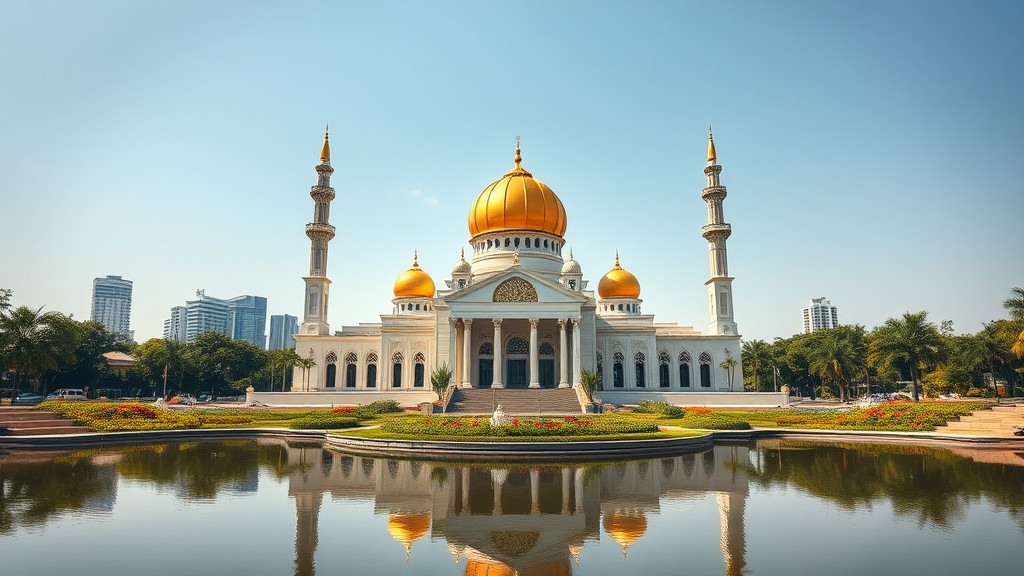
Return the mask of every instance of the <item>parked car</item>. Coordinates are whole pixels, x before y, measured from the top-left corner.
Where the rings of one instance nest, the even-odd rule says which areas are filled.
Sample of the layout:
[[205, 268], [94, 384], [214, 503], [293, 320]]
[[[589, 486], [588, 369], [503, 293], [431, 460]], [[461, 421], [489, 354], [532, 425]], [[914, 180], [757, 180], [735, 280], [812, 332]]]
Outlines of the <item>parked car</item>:
[[22, 393], [12, 400], [12, 405], [19, 406], [29, 406], [38, 404], [45, 399], [42, 395], [31, 393]]
[[83, 389], [59, 389], [54, 392], [55, 399], [60, 400], [86, 400], [86, 396]]

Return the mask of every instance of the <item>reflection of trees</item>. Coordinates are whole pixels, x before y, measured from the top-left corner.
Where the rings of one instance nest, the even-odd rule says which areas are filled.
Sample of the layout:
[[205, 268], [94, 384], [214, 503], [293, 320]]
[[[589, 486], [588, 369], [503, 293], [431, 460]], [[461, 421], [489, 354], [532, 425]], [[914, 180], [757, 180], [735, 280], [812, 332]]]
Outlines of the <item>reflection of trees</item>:
[[112, 498], [116, 492], [117, 480], [110, 467], [93, 464], [90, 453], [79, 457], [67, 456], [50, 462], [15, 464], [4, 463], [0, 468], [0, 534], [12, 533], [18, 526], [38, 526], [65, 512], [87, 508], [90, 502]]
[[764, 486], [782, 485], [799, 487], [811, 494], [850, 510], [888, 500], [897, 515], [916, 517], [919, 526], [931, 525], [946, 530], [951, 529], [963, 516], [968, 504], [985, 497], [1006, 511], [1024, 528], [1024, 468], [1005, 465], [979, 463], [957, 456], [946, 450], [910, 446], [842, 444], [818, 445], [805, 442], [782, 442], [777, 444], [758, 446], [758, 455], [750, 470], [751, 482]]

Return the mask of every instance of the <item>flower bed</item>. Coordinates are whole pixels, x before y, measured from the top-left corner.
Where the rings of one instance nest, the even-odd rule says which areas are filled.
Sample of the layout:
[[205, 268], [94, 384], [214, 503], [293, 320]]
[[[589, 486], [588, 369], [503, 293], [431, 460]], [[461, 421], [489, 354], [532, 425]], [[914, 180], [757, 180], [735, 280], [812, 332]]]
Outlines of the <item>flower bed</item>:
[[506, 426], [492, 426], [488, 418], [474, 417], [429, 416], [388, 419], [381, 423], [380, 431], [391, 434], [429, 438], [453, 438], [552, 437], [599, 436], [629, 434], [646, 434], [658, 432], [658, 425], [653, 422], [610, 416], [547, 418], [514, 418]]
[[985, 402], [932, 402], [890, 401], [868, 407], [849, 410], [777, 410], [739, 413], [726, 412], [730, 416], [771, 423], [781, 427], [814, 429], [900, 431], [933, 431], [937, 427], [978, 410], [986, 409], [992, 404]]

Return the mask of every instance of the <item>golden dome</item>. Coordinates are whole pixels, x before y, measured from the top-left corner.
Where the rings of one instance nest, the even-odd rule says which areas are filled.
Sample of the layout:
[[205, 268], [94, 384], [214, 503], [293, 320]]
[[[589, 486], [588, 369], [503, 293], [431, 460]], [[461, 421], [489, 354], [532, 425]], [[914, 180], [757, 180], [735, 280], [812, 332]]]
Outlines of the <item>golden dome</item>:
[[628, 547], [645, 534], [647, 527], [647, 519], [642, 512], [616, 512], [604, 516], [603, 524], [605, 531], [609, 536], [623, 547], [624, 557]]
[[417, 255], [414, 252], [414, 261], [411, 268], [402, 273], [396, 280], [394, 284], [394, 294], [396, 298], [433, 298], [435, 291], [435, 286], [430, 276], [419, 267]]
[[517, 141], [515, 167], [499, 180], [486, 187], [480, 194], [469, 212], [468, 225], [471, 237], [488, 232], [506, 230], [531, 230], [545, 232], [562, 237], [567, 227], [567, 219], [564, 207], [559, 199], [549, 187], [540, 181], [533, 178], [532, 174], [521, 167], [521, 158], [520, 149]]
[[635, 276], [620, 266], [617, 252], [614, 267], [606, 274], [601, 279], [598, 286], [598, 294], [603, 299], [616, 298], [639, 299], [640, 293], [640, 284]]
[[465, 575], [468, 576], [514, 576], [516, 572], [506, 565], [496, 562], [490, 562], [472, 559], [469, 559], [466, 564]]
[[391, 536], [397, 541], [405, 546], [407, 559], [411, 551], [412, 543], [426, 535], [430, 527], [430, 515], [425, 513], [413, 514], [394, 513], [389, 515], [388, 526], [388, 530]]

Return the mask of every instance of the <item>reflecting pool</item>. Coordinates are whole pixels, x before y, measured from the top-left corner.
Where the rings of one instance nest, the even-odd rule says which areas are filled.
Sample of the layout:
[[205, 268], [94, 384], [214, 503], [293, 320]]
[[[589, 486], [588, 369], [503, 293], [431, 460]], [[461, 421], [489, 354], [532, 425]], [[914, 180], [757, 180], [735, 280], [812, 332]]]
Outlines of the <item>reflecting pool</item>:
[[298, 443], [252, 441], [183, 443], [56, 453], [14, 452], [0, 456], [0, 564], [4, 575], [324, 575], [416, 574], [502, 576], [661, 574], [840, 575], [1019, 573], [1024, 558], [1024, 452], [985, 450], [970, 451], [867, 444], [814, 444], [784, 441], [718, 446], [702, 453], [646, 460], [555, 465], [474, 465], [357, 457]]

